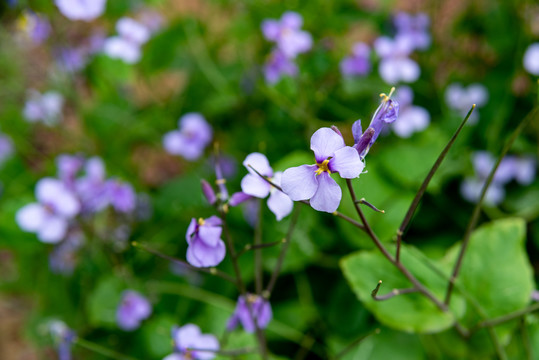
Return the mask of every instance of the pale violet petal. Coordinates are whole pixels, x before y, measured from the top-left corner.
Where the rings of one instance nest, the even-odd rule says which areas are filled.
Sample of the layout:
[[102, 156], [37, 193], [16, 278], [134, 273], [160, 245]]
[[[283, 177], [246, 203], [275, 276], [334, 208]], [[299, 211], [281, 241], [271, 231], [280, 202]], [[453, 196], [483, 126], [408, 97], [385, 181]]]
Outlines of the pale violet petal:
[[61, 217], [55, 216], [49, 216], [42, 225], [38, 231], [38, 237], [42, 242], [47, 243], [58, 243], [64, 238], [67, 231], [68, 225], [67, 220]]
[[523, 60], [523, 65], [526, 70], [530, 73], [534, 75], [539, 75], [539, 42], [530, 45], [527, 49], [524, 55]]
[[333, 158], [330, 160], [328, 165], [330, 170], [333, 172], [338, 172], [341, 177], [350, 179], [355, 178], [359, 176], [363, 170], [365, 165], [361, 160], [357, 150], [351, 147], [347, 146], [336, 151]]
[[199, 227], [198, 235], [201, 241], [210, 246], [215, 247], [220, 239], [222, 231], [221, 227], [203, 225]]
[[313, 150], [317, 162], [320, 163], [327, 159], [329, 157], [333, 156], [335, 152], [345, 146], [344, 139], [334, 131], [330, 128], [325, 127], [321, 128], [314, 133], [311, 138], [311, 150]]
[[303, 165], [301, 166], [287, 169], [282, 175], [281, 186], [284, 192], [294, 201], [302, 200], [306, 200], [312, 197], [315, 193], [318, 187], [318, 182], [316, 178], [317, 165]]
[[40, 179], [36, 185], [35, 192], [36, 197], [39, 202], [44, 203], [54, 202], [56, 198], [66, 191], [64, 184], [60, 180], [52, 178], [47, 177], [47, 178]]
[[241, 181], [241, 188], [244, 193], [256, 197], [261, 198], [265, 198], [269, 193], [271, 186], [270, 184], [258, 175], [247, 174]]
[[196, 340], [191, 347], [200, 349], [211, 350], [209, 351], [193, 351], [194, 358], [201, 360], [212, 360], [215, 356], [215, 351], [218, 351], [220, 347], [217, 339], [214, 335], [208, 334], [203, 334], [198, 336]]
[[41, 204], [35, 203], [30, 204], [26, 205], [17, 211], [16, 216], [16, 221], [18, 225], [22, 230], [30, 232], [37, 232], [43, 225], [47, 217], [47, 211]]
[[280, 33], [280, 23], [274, 20], [264, 20], [261, 26], [262, 32], [264, 36], [267, 40], [273, 41], [277, 41]]
[[400, 60], [399, 64], [400, 80], [407, 82], [414, 82], [419, 78], [420, 74], [420, 67], [416, 62], [408, 58], [404, 58]]
[[[187, 251], [192, 250], [192, 254], [197, 260], [200, 265], [198, 265], [200, 267], [212, 267], [217, 265], [224, 259], [226, 251], [225, 246], [223, 241], [219, 239], [216, 246], [214, 247], [209, 246], [199, 239], [198, 241], [194, 240], [191, 243]], [[192, 263], [191, 265], [198, 266], [196, 265]]]
[[273, 175], [273, 171], [266, 156], [260, 153], [255, 152], [248, 155], [243, 162], [243, 164], [251, 174], [258, 176], [252, 168], [253, 168], [259, 173], [263, 175], [271, 177]]
[[292, 211], [293, 207], [293, 202], [287, 195], [282, 192], [277, 190], [278, 189], [273, 189], [268, 199], [267, 204], [270, 210], [276, 215], [276, 219], [279, 221], [283, 218], [287, 216]]
[[206, 225], [209, 225], [214, 227], [223, 225], [222, 224], [222, 219], [217, 216], [214, 215], [206, 219], [205, 220]]
[[186, 240], [188, 244], [190, 244], [192, 235], [193, 235], [196, 229], [197, 221], [195, 218], [192, 218], [187, 230], [186, 235]]
[[337, 210], [341, 200], [342, 196], [342, 192], [338, 184], [337, 184], [325, 171], [318, 176], [318, 181], [319, 185], [316, 192], [310, 200], [310, 204], [315, 210], [327, 212], [332, 213]]
[[178, 329], [174, 334], [174, 341], [178, 347], [184, 349], [191, 346], [201, 334], [201, 332], [198, 326], [193, 324], [186, 324]]

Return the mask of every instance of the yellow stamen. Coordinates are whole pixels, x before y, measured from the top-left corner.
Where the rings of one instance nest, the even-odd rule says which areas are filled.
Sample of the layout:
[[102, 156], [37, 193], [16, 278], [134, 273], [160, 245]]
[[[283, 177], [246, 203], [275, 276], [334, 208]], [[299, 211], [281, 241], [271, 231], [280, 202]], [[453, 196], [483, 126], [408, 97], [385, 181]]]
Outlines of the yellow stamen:
[[395, 91], [395, 87], [392, 87], [390, 90], [390, 91], [389, 95], [384, 94], [386, 93], [382, 93], [381, 92], [380, 97], [384, 99], [381, 101], [388, 101], [394, 92]]
[[205, 220], [203, 218], [199, 218], [198, 221], [198, 225], [203, 226], [205, 224]]
[[328, 166], [329, 160], [327, 159], [320, 164], [321, 163], [317, 163], [318, 169], [315, 171], [316, 175], [320, 175], [321, 173], [326, 172], [331, 175], [331, 171], [330, 171]]

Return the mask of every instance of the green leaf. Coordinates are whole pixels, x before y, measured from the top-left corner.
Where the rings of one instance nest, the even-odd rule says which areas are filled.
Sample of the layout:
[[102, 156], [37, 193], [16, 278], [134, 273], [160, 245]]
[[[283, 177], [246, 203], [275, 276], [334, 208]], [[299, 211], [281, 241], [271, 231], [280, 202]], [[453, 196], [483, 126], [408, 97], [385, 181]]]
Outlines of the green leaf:
[[[472, 233], [467, 251], [464, 257], [457, 284], [477, 303], [488, 318], [498, 317], [523, 308], [529, 304], [534, 285], [532, 269], [526, 254], [525, 245], [525, 222], [519, 218], [511, 218], [492, 222], [479, 228]], [[516, 323], [510, 322], [495, 327], [503, 343], [507, 343]], [[477, 310], [470, 306], [463, 318], [464, 323], [471, 326], [482, 320]], [[460, 247], [460, 243], [450, 250], [447, 259], [455, 259]]]
[[[393, 289], [411, 288], [413, 284], [376, 249], [371, 251], [360, 251], [343, 258], [340, 265], [352, 289], [359, 299], [375, 316], [381, 323], [394, 329], [415, 333], [438, 332], [453, 326], [455, 318], [452, 312], [443, 312], [434, 305], [430, 300], [420, 293], [415, 293], [400, 295], [384, 301], [375, 301], [370, 295], [380, 279], [383, 281], [379, 295], [387, 294]], [[441, 300], [447, 285], [446, 280], [426, 264], [427, 258], [418, 250], [409, 246], [403, 246], [401, 250], [401, 261], [416, 278]], [[463, 304], [459, 298], [455, 298], [452, 310], [461, 313]], [[387, 246], [391, 253], [395, 252], [395, 246]]]
[[164, 316], [162, 316], [149, 320], [142, 328], [143, 331], [142, 335], [148, 352], [152, 357], [161, 358], [173, 352], [172, 340], [171, 335], [171, 331], [174, 325], [177, 325], [175, 321], [168, 317]]
[[358, 347], [355, 351], [351, 352], [349, 356], [342, 358], [345, 360], [359, 359], [370, 360], [387, 359], [396, 360], [418, 360], [425, 359], [425, 355], [417, 335], [407, 334], [387, 329], [383, 329], [379, 334], [367, 337]]
[[102, 327], [116, 328], [116, 311], [121, 299], [121, 294], [124, 288], [121, 280], [115, 277], [111, 276], [100, 280], [94, 290], [88, 298], [86, 304], [89, 320], [91, 324], [97, 327], [104, 326]]

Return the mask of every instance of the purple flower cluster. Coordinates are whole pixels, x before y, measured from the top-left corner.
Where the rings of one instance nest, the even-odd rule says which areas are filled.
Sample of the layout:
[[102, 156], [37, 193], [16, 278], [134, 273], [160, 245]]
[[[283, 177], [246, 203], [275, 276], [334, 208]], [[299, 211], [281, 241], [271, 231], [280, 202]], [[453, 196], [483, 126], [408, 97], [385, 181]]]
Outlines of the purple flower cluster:
[[147, 27], [141, 23], [133, 19], [126, 17], [122, 17], [116, 24], [117, 36], [109, 37], [105, 42], [103, 48], [104, 53], [110, 57], [119, 59], [129, 64], [133, 64], [138, 62], [142, 56], [141, 47], [149, 40], [151, 33]]
[[389, 84], [395, 84], [400, 81], [409, 83], [417, 80], [420, 75], [420, 70], [419, 65], [409, 57], [415, 49], [426, 49], [430, 44], [430, 36], [428, 32], [429, 22], [429, 17], [425, 14], [419, 14], [415, 16], [405, 13], [400, 13], [395, 16], [394, 22], [397, 32], [394, 38], [383, 36], [377, 39], [374, 44], [375, 51], [381, 59], [379, 67], [379, 73], [383, 80]]
[[427, 128], [430, 123], [430, 114], [425, 108], [413, 105], [413, 92], [411, 88], [407, 86], [400, 86], [395, 95], [395, 97], [399, 104], [399, 121], [394, 123], [392, 129], [400, 138], [409, 138], [413, 133], [422, 131]]
[[172, 337], [174, 345], [174, 353], [167, 356], [162, 360], [212, 360], [215, 356], [215, 352], [219, 351], [220, 347], [217, 339], [214, 335], [208, 334], [202, 334], [199, 327], [193, 324], [187, 324], [181, 327], [174, 327], [172, 330]]
[[[84, 239], [79, 230], [81, 220], [87, 220], [92, 215], [110, 206], [118, 213], [132, 214], [136, 205], [136, 194], [130, 185], [115, 179], [106, 179], [102, 161], [98, 158], [85, 159], [79, 156], [62, 155], [57, 158], [58, 178], [47, 177], [38, 181], [35, 191], [37, 202], [28, 204], [19, 209], [16, 214], [16, 222], [22, 230], [35, 233], [41, 242], [57, 244], [50, 256], [49, 261], [52, 272], [70, 274], [73, 270], [76, 260], [76, 254], [84, 243]], [[78, 176], [84, 167], [85, 173]]]
[[526, 50], [523, 59], [523, 65], [526, 71], [533, 75], [539, 76], [539, 41], [530, 45]]
[[196, 267], [212, 267], [217, 265], [224, 259], [226, 252], [226, 248], [224, 243], [221, 239], [222, 227], [222, 222], [220, 218], [213, 216], [206, 219], [199, 218], [197, 221], [194, 217], [190, 223], [186, 235], [186, 239], [188, 246], [186, 258], [189, 263]]
[[275, 185], [280, 186], [281, 184], [282, 172], [273, 173], [273, 170], [270, 166], [266, 156], [260, 153], [252, 153], [247, 156], [243, 163], [249, 172], [241, 181], [242, 192], [250, 196], [258, 198], [265, 198], [269, 195], [267, 203], [268, 207], [275, 215], [278, 221], [279, 221], [290, 213], [293, 207], [293, 202], [288, 196], [271, 185], [253, 170], [253, 168], [260, 174], [269, 178]]
[[270, 54], [263, 70], [266, 81], [271, 84], [278, 82], [283, 75], [296, 76], [299, 70], [293, 60], [300, 54], [309, 51], [312, 46], [312, 37], [309, 33], [301, 29], [303, 23], [303, 19], [301, 15], [295, 12], [287, 11], [282, 15], [280, 20], [276, 20], [270, 19], [264, 20], [261, 26], [264, 37], [269, 41], [275, 43], [275, 47]]
[[[536, 158], [529, 156], [518, 157], [516, 156], [507, 156], [502, 159], [499, 165], [492, 181], [485, 195], [485, 203], [492, 205], [496, 205], [502, 202], [505, 197], [505, 190], [504, 186], [512, 180], [516, 180], [519, 184], [524, 186], [532, 183], [535, 178], [537, 163]], [[465, 178], [461, 185], [461, 193], [464, 198], [471, 202], [478, 202], [482, 188], [490, 172], [494, 166], [496, 160], [491, 153], [485, 151], [481, 151], [473, 154], [472, 160], [475, 172], [475, 177], [471, 177]]]
[[211, 142], [213, 134], [212, 128], [202, 115], [198, 113], [187, 113], [180, 118], [178, 123], [179, 129], [171, 131], [165, 134], [163, 138], [163, 146], [168, 153], [175, 155], [179, 155], [190, 161], [198, 160], [203, 153], [205, 149]]
[[102, 15], [104, 13], [106, 6], [106, 0], [55, 0], [55, 3], [61, 13], [70, 20], [74, 20], [91, 21]]
[[472, 84], [467, 87], [462, 86], [460, 83], [452, 83], [446, 88], [445, 95], [445, 101], [449, 108], [458, 112], [461, 116], [465, 116], [474, 103], [476, 105], [476, 109], [471, 115], [468, 121], [468, 124], [476, 124], [479, 118], [479, 113], [477, 109], [484, 106], [488, 102], [489, 94], [487, 89], [482, 84], [476, 83]]
[[127, 290], [123, 292], [121, 301], [116, 313], [116, 317], [118, 325], [122, 330], [129, 331], [135, 330], [139, 327], [142, 320], [146, 319], [151, 315], [152, 309], [150, 302], [138, 292], [131, 290]]
[[371, 72], [371, 68], [370, 55], [371, 51], [368, 45], [361, 42], [359, 42], [354, 44], [351, 55], [343, 59], [340, 63], [340, 68], [342, 75], [346, 77], [355, 76], [362, 76], [366, 75]]
[[232, 331], [237, 328], [240, 324], [246, 332], [252, 333], [255, 332], [256, 328], [265, 329], [273, 317], [270, 302], [260, 296], [252, 294], [248, 294], [245, 296], [239, 296], [234, 313], [228, 321], [227, 326], [227, 331]]
[[29, 95], [23, 110], [23, 117], [29, 122], [42, 122], [49, 126], [57, 124], [60, 120], [62, 115], [62, 108], [64, 103], [64, 99], [62, 95], [54, 91], [50, 91], [42, 94], [35, 90], [29, 90]]

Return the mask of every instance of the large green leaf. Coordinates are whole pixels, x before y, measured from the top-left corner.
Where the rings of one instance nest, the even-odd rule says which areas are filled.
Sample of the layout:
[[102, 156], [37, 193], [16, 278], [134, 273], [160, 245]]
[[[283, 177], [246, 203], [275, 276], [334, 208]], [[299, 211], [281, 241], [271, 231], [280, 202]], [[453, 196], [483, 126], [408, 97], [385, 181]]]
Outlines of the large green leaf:
[[[463, 318], [464, 323], [471, 326], [482, 320], [481, 313], [477, 310], [477, 305], [488, 318], [501, 316], [523, 308], [530, 302], [531, 294], [534, 287], [533, 274], [525, 249], [525, 222], [518, 218], [513, 218], [495, 221], [478, 228], [471, 236], [469, 245], [463, 261], [457, 286], [474, 299], [476, 307], [469, 307]], [[515, 324], [514, 322], [504, 324], [496, 327], [498, 334], [504, 343], [509, 341], [509, 335]], [[453, 264], [461, 244], [459, 244], [450, 250], [448, 257]]]
[[[424, 333], [429, 332], [439, 332], [452, 326], [455, 320], [453, 312], [443, 312], [434, 305], [431, 301], [421, 294], [415, 293], [400, 295], [384, 301], [376, 301], [371, 297], [371, 293], [380, 279], [384, 281], [379, 294], [385, 294], [396, 288], [400, 289], [413, 287], [410, 281], [403, 275], [377, 250], [356, 252], [342, 259], [341, 268], [352, 289], [361, 301], [376, 317], [382, 323], [394, 329], [410, 332]], [[403, 246], [401, 253], [401, 261], [411, 272], [411, 273], [441, 300], [447, 284], [445, 278], [428, 266], [426, 257], [418, 250], [408, 246]], [[459, 313], [463, 312], [463, 304], [458, 297], [453, 303], [452, 311]], [[394, 254], [395, 246], [389, 246], [389, 251]]]
[[98, 283], [96, 287], [88, 298], [86, 304], [90, 323], [95, 326], [100, 326], [112, 328], [116, 328], [116, 311], [121, 299], [121, 293], [124, 288], [123, 283], [120, 279], [112, 276], [101, 279]]

